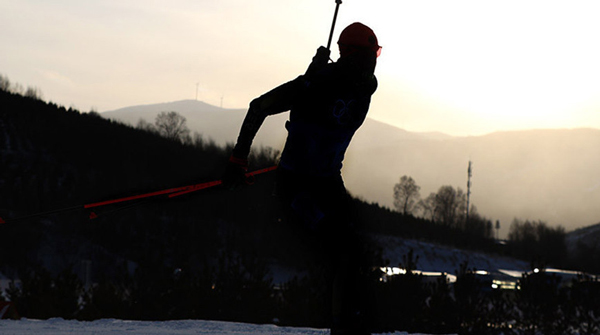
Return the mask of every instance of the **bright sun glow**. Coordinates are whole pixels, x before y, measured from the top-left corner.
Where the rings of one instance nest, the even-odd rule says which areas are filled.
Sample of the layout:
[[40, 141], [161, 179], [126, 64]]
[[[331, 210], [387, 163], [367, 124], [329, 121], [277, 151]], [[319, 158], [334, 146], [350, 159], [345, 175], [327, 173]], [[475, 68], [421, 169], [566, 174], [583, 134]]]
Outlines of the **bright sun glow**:
[[600, 10], [600, 3], [580, 2], [505, 1], [501, 2], [461, 1], [426, 1], [422, 3], [400, 3], [383, 14], [380, 39], [384, 49], [378, 70], [393, 78], [400, 85], [410, 86], [439, 107], [463, 112], [471, 117], [498, 127], [527, 128], [554, 127], [568, 127], [575, 122], [569, 113], [594, 102], [600, 91], [600, 47], [595, 41], [599, 25], [596, 15]]

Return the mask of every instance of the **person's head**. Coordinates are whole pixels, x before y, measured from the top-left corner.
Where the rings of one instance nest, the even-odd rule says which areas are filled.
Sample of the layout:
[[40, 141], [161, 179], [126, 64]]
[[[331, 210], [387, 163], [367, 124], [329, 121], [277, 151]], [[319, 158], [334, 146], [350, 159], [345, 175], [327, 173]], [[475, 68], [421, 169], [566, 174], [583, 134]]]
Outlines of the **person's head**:
[[376, 36], [372, 29], [361, 23], [355, 22], [345, 28], [340, 35], [338, 42], [340, 53], [340, 57], [343, 58], [357, 52], [371, 52], [377, 56], [379, 55], [381, 48], [378, 44], [378, 41]]
[[376, 63], [376, 59], [379, 55], [381, 50], [376, 36], [372, 29], [361, 23], [355, 22], [345, 28], [340, 35], [338, 42], [340, 53], [340, 60], [347, 60], [357, 65], [364, 70], [372, 73], [374, 71]]

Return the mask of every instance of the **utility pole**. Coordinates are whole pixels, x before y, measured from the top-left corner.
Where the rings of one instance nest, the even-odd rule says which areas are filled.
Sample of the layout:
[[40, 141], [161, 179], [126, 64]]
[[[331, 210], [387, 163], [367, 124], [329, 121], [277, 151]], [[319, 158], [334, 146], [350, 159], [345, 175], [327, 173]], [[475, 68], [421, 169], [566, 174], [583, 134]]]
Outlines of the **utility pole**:
[[469, 221], [470, 201], [471, 187], [472, 167], [472, 163], [473, 162], [469, 161], [468, 168], [468, 172], [467, 191], [467, 199], [466, 218], [466, 223], [467, 225]]

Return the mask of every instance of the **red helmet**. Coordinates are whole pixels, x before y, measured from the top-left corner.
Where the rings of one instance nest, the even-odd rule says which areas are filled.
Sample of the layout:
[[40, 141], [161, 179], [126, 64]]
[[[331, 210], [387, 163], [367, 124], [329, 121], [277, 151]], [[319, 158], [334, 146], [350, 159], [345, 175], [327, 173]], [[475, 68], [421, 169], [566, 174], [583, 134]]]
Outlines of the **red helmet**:
[[355, 22], [344, 29], [340, 35], [338, 42], [341, 56], [343, 57], [356, 51], [362, 49], [369, 49], [377, 53], [377, 56], [379, 56], [381, 48], [378, 44], [377, 37], [371, 28], [361, 23]]

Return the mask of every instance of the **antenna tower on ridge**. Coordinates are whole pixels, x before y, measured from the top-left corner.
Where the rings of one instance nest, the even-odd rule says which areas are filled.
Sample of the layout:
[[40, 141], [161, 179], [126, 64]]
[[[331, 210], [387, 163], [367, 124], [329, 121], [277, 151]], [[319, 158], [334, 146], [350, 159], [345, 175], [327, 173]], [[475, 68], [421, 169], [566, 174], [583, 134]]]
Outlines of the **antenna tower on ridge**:
[[471, 187], [472, 167], [472, 163], [469, 159], [468, 169], [468, 173], [467, 190], [467, 197], [466, 220], [467, 225], [469, 221], [470, 201]]

